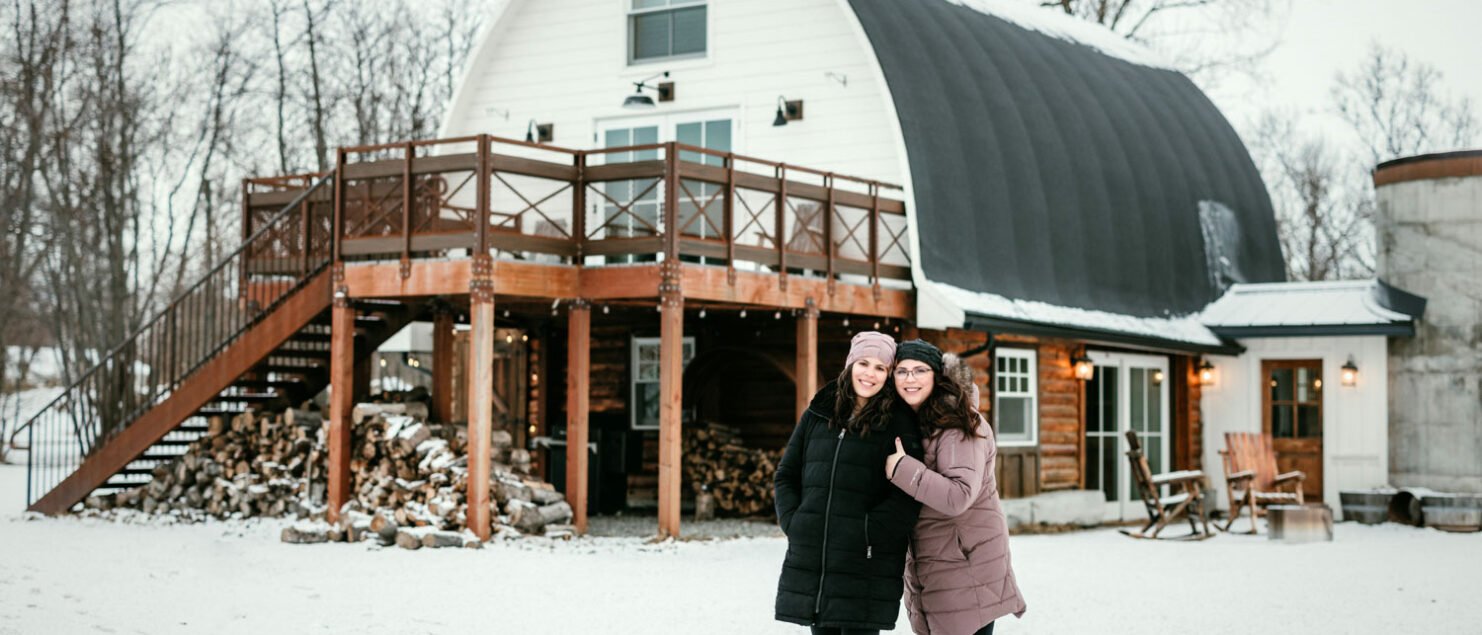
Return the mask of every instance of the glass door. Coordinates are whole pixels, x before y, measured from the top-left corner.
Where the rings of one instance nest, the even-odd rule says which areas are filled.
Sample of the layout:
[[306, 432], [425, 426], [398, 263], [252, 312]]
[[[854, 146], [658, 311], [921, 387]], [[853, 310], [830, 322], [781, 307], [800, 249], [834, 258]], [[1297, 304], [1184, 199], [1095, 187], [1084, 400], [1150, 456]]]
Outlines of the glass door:
[[[736, 120], [730, 110], [721, 110], [608, 120], [598, 123], [598, 136], [605, 148], [654, 144], [672, 141], [722, 152], [732, 152]], [[601, 199], [593, 203], [595, 223], [589, 220], [588, 227], [601, 227], [589, 231], [593, 238], [640, 238], [656, 236], [663, 232], [663, 196], [661, 179], [648, 178], [603, 183], [605, 197], [588, 197]], [[721, 186], [684, 179], [677, 193], [679, 230], [683, 236], [704, 239], [723, 239], [723, 190]], [[658, 149], [605, 154], [605, 163], [615, 163], [655, 160], [662, 157]], [[653, 261], [659, 258], [655, 253], [587, 259], [589, 264]], [[680, 153], [681, 160], [718, 166], [723, 164], [721, 157], [690, 151]], [[714, 259], [697, 259], [698, 262], [720, 262]]]
[[1151, 471], [1155, 474], [1169, 470], [1169, 417], [1167, 377], [1168, 361], [1164, 357], [1091, 351], [1087, 354], [1096, 366], [1094, 376], [1086, 385], [1085, 459], [1083, 469], [1084, 488], [1102, 491], [1106, 501], [1105, 518], [1110, 521], [1133, 520], [1143, 516], [1140, 494], [1134, 481], [1126, 454], [1129, 449], [1124, 435], [1129, 429], [1136, 432], [1143, 446]]

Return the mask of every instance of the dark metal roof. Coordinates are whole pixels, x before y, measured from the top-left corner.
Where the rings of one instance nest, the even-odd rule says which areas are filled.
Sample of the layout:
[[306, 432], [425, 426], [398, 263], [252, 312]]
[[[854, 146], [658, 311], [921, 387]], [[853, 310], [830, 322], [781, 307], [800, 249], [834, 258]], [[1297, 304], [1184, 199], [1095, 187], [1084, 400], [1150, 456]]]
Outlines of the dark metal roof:
[[[1076, 42], [1046, 35], [979, 11], [940, 0], [850, 0], [889, 83], [909, 158], [921, 252], [919, 266], [927, 279], [977, 292], [1144, 317], [1194, 313], [1221, 294], [1221, 272], [1211, 273], [1205, 240], [1220, 242], [1216, 252], [1244, 282], [1280, 281], [1284, 272], [1270, 199], [1248, 152], [1222, 114], [1192, 82], [1178, 72], [1131, 63]], [[1201, 229], [1200, 202], [1214, 202], [1234, 212], [1224, 237]]]

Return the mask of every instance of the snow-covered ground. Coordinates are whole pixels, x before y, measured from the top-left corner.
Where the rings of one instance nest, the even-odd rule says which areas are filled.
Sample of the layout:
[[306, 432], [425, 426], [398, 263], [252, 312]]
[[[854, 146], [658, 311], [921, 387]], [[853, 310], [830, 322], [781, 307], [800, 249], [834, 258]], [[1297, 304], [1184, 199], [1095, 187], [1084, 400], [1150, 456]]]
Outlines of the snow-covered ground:
[[[188, 526], [136, 525], [74, 518], [30, 520], [18, 511], [23, 505], [24, 466], [0, 465], [0, 633], [169, 633], [354, 632], [387, 633], [805, 633], [805, 629], [772, 621], [772, 599], [785, 542], [774, 536], [650, 545], [637, 537], [603, 537], [561, 542], [535, 539], [493, 544], [482, 550], [403, 550], [339, 544], [298, 546], [279, 543], [279, 523], [214, 523]], [[998, 633], [1475, 633], [1482, 622], [1482, 534], [1457, 535], [1393, 525], [1367, 528], [1349, 523], [1337, 525], [1333, 544], [1274, 545], [1264, 537], [1224, 535], [1197, 543], [1138, 542], [1109, 530], [1012, 538], [1013, 558], [1030, 609], [1023, 620], [1004, 619]], [[619, 529], [643, 524], [628, 520], [604, 525]]]

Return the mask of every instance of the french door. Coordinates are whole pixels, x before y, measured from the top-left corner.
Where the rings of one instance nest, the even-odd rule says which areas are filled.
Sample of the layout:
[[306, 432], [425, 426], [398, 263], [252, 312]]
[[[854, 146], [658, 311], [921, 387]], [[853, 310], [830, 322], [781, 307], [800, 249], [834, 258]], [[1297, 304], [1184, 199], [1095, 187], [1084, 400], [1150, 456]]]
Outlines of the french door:
[[1130, 429], [1136, 432], [1146, 454], [1151, 471], [1155, 474], [1169, 470], [1170, 434], [1167, 357], [1090, 351], [1086, 354], [1095, 364], [1094, 377], [1086, 383], [1085, 460], [1083, 470], [1084, 488], [1103, 492], [1106, 503], [1104, 518], [1110, 521], [1132, 520], [1145, 517], [1140, 495], [1132, 476], [1126, 453], [1129, 448], [1124, 434]]
[[[604, 120], [598, 124], [598, 138], [604, 148], [645, 145], [672, 141], [722, 152], [730, 152], [734, 150], [735, 118], [732, 110], [706, 111]], [[653, 236], [663, 231], [662, 190], [658, 179], [648, 178], [603, 183], [606, 197], [594, 203], [595, 219], [589, 219], [588, 227], [601, 227], [598, 238], [629, 238]], [[723, 239], [723, 203], [718, 195], [722, 186], [685, 180], [677, 194], [679, 231], [685, 236], [703, 239]], [[603, 154], [605, 163], [631, 162], [660, 159], [661, 153], [656, 149]], [[693, 152], [681, 152], [680, 160], [719, 166], [723, 164], [721, 157]], [[607, 257], [606, 262], [630, 262], [656, 259], [655, 254]]]

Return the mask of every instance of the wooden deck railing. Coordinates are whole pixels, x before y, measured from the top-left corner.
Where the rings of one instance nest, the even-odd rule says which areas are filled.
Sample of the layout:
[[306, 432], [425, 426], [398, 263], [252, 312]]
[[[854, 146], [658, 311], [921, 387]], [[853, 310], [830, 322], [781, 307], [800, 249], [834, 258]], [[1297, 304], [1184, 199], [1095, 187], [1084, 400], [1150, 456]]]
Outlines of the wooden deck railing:
[[[456, 249], [522, 259], [593, 265], [648, 261], [666, 258], [775, 271], [807, 269], [824, 275], [853, 274], [873, 280], [910, 278], [905, 211], [898, 186], [672, 142], [593, 150], [575, 150], [486, 136], [471, 137], [342, 148], [336, 155], [342, 178], [333, 193], [318, 193], [333, 200], [334, 260], [441, 257]], [[259, 210], [278, 209], [314, 175], [251, 179], [246, 190], [244, 235], [251, 232]]]

